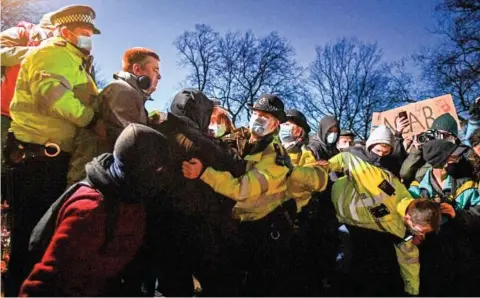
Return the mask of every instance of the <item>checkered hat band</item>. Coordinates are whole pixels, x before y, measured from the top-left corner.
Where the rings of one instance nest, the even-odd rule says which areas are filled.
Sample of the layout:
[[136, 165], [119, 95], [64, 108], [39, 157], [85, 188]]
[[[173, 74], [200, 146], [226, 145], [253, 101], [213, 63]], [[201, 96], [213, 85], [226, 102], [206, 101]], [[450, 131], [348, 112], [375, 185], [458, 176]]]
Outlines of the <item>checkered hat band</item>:
[[69, 15], [61, 17], [59, 17], [55, 20], [55, 24], [60, 24], [79, 23], [87, 23], [93, 25], [94, 25], [94, 19], [91, 15], [83, 14], [72, 14], [74, 15]]

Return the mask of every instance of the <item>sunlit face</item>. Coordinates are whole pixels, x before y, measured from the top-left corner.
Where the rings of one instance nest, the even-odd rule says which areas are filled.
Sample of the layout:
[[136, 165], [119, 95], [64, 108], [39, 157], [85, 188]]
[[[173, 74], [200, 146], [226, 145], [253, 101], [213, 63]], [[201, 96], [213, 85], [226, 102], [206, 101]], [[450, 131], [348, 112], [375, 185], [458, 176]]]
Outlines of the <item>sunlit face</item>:
[[337, 148], [342, 149], [350, 147], [353, 143], [353, 137], [351, 136], [340, 136], [337, 142]]
[[133, 67], [133, 73], [138, 76], [145, 76], [149, 77], [151, 81], [151, 85], [149, 89], [145, 90], [149, 93], [153, 93], [157, 88], [157, 84], [161, 78], [160, 71], [160, 64], [159, 60], [155, 59], [154, 57], [148, 56], [142, 65], [138, 64], [134, 64]]
[[387, 155], [391, 154], [392, 148], [390, 145], [386, 144], [376, 144], [371, 148], [371, 152], [381, 157], [387, 156]]
[[252, 115], [256, 115], [260, 117], [266, 118], [268, 121], [270, 123], [268, 128], [273, 130], [277, 128], [278, 128], [279, 124], [280, 124], [278, 119], [271, 114], [266, 112], [257, 110], [253, 110], [252, 113]]
[[60, 30], [62, 36], [71, 43], [75, 45], [79, 44], [78, 43], [78, 40], [80, 36], [91, 37], [93, 36], [93, 29], [91, 26], [85, 25], [81, 25], [76, 27], [71, 30], [70, 29], [66, 27], [62, 27]]

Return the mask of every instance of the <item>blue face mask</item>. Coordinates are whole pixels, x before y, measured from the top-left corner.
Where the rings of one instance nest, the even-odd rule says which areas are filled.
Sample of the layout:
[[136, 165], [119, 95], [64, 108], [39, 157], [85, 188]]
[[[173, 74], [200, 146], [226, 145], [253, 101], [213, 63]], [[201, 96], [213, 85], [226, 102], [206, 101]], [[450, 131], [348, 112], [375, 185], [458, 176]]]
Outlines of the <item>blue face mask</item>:
[[279, 136], [282, 143], [283, 144], [287, 144], [295, 141], [296, 139], [293, 135], [292, 128], [293, 127], [287, 124], [282, 124], [280, 127]]
[[326, 140], [328, 144], [333, 144], [335, 143], [337, 139], [338, 133], [334, 132], [330, 133], [328, 133], [327, 136]]
[[259, 116], [255, 114], [252, 114], [249, 125], [251, 132], [257, 136], [262, 137], [267, 135], [272, 132], [269, 129], [270, 120], [262, 116]]

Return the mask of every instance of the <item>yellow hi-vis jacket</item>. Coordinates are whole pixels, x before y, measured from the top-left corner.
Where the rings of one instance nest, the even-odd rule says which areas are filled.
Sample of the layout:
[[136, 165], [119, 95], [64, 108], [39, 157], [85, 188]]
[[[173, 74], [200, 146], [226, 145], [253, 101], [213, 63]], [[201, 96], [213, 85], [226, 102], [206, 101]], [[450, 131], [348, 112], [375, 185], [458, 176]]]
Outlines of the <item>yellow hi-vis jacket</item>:
[[13, 120], [11, 129], [19, 141], [38, 144], [43, 144], [50, 142], [57, 143], [62, 151], [71, 152], [73, 147], [73, 141], [79, 127], [84, 127], [88, 125], [94, 116], [94, 110], [82, 103], [80, 96], [86, 99], [91, 95], [95, 96], [97, 92], [95, 85], [84, 66], [84, 60], [88, 57], [78, 49], [60, 37], [48, 39], [41, 47], [32, 51], [23, 61], [17, 81], [15, 93], [9, 109]]
[[[345, 176], [337, 180], [333, 185], [331, 198], [334, 204], [339, 221], [346, 224], [382, 232], [390, 233], [403, 239], [407, 232], [403, 218], [410, 203], [414, 200], [406, 188], [392, 173], [372, 165], [352, 154], [344, 151], [329, 160], [329, 167], [331, 171], [344, 172]], [[400, 266], [401, 275], [405, 285], [404, 290], [408, 293], [416, 296], [419, 292], [419, 275], [420, 269], [418, 248], [410, 240], [395, 244], [396, 255]], [[393, 187], [394, 193], [384, 186], [388, 184]], [[380, 206], [383, 211], [380, 216], [376, 211]]]
[[315, 165], [316, 160], [312, 152], [304, 146], [300, 147], [302, 148], [294, 147], [287, 149], [292, 165], [294, 166], [291, 174], [288, 178], [287, 185], [287, 191], [288, 197], [295, 199], [297, 207], [297, 212], [301, 212], [302, 208], [307, 205], [311, 198], [313, 192], [319, 192], [324, 191], [328, 183], [328, 172], [325, 168]]
[[288, 197], [286, 196], [287, 174], [290, 170], [287, 166], [276, 164], [277, 154], [274, 147], [275, 143], [283, 152], [283, 154], [287, 155], [277, 136], [268, 145], [264, 151], [245, 156], [244, 160], [247, 162], [246, 169], [246, 173], [240, 177], [234, 178], [229, 172], [223, 171], [217, 171], [210, 167], [206, 168], [200, 179], [212, 187], [214, 191], [232, 199], [237, 202], [233, 209], [233, 216], [242, 221], [255, 221], [264, 217], [283, 203]]

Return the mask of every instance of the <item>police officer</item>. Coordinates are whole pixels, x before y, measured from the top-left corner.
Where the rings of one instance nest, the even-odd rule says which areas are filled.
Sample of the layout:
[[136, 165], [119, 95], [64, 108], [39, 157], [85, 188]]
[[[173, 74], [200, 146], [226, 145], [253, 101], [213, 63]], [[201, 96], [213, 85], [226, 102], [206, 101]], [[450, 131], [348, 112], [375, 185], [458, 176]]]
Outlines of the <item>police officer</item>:
[[62, 8], [51, 15], [51, 21], [56, 28], [55, 37], [50, 39], [26, 57], [21, 67], [10, 111], [13, 119], [5, 150], [5, 154], [10, 170], [9, 186], [13, 191], [13, 220], [11, 265], [6, 284], [6, 296], [16, 296], [21, 283], [30, 269], [28, 257], [28, 240], [32, 229], [50, 205], [65, 190], [67, 171], [75, 135], [80, 127], [96, 127], [96, 118], [93, 109], [88, 106], [88, 100], [98, 92], [90, 75], [92, 39], [92, 35], [101, 33], [94, 25], [95, 13], [91, 7], [76, 5]]
[[289, 282], [288, 275], [290, 254], [288, 243], [294, 231], [290, 216], [282, 204], [286, 201], [286, 184], [287, 176], [290, 171], [288, 155], [283, 148], [277, 134], [280, 123], [287, 121], [283, 103], [279, 97], [274, 95], [264, 95], [251, 107], [252, 113], [249, 125], [251, 136], [243, 157], [246, 163], [246, 173], [238, 178], [233, 177], [229, 172], [217, 171], [210, 167], [204, 168], [202, 161], [196, 158], [183, 162], [183, 174], [190, 179], [199, 178], [219, 193], [236, 201], [233, 211], [233, 216], [240, 222], [239, 229], [240, 238], [245, 241], [243, 247], [246, 253], [238, 256], [244, 264], [246, 272], [246, 285], [244, 294], [250, 296], [295, 295], [294, 286]]

